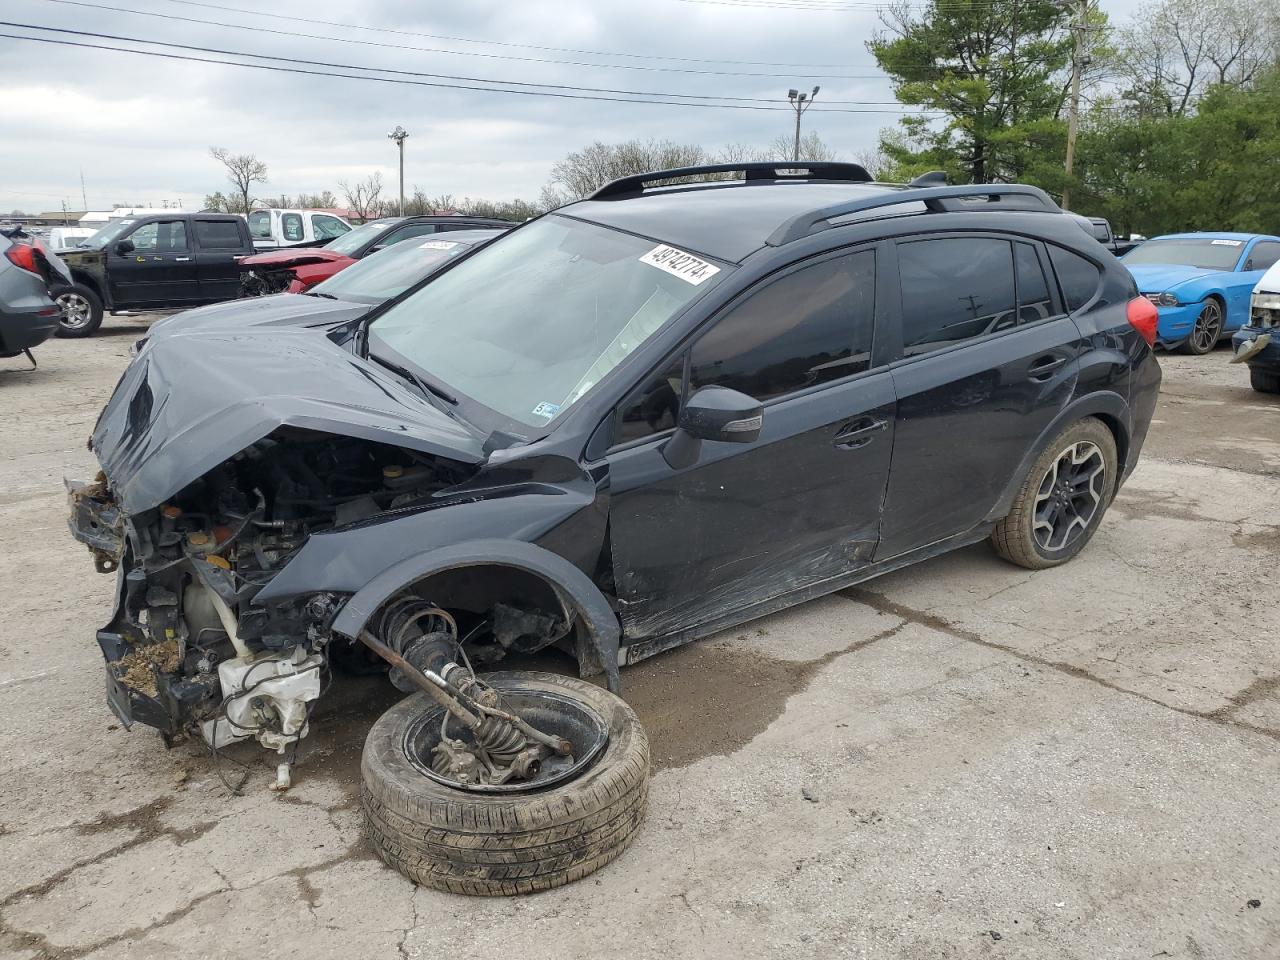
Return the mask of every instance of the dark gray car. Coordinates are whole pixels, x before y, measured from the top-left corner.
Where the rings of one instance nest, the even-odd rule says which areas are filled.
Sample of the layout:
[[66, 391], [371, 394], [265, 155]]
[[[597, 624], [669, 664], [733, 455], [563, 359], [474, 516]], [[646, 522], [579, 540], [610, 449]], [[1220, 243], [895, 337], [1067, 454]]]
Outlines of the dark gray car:
[[41, 244], [39, 240], [15, 231], [8, 234], [0, 234], [0, 351], [0, 358], [14, 357], [24, 353], [35, 364], [30, 350], [51, 336], [58, 327], [61, 312], [48, 293], [53, 284], [69, 282], [70, 276], [60, 259]]

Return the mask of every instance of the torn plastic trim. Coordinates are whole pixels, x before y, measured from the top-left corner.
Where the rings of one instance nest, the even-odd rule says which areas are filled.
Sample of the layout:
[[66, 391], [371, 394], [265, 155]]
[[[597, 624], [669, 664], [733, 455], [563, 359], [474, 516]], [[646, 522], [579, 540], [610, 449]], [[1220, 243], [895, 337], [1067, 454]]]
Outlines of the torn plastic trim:
[[[589, 676], [593, 665], [605, 673], [608, 690], [616, 693], [621, 689], [618, 668], [621, 630], [616, 616], [604, 596], [586, 574], [567, 560], [543, 548], [525, 542], [499, 539], [483, 539], [444, 547], [403, 560], [382, 572], [347, 600], [333, 621], [331, 630], [354, 640], [380, 607], [395, 594], [414, 583], [434, 574], [462, 567], [488, 565], [508, 566], [539, 576], [551, 585], [584, 624], [590, 649], [579, 651], [580, 672]], [[588, 663], [587, 652], [598, 662]]]

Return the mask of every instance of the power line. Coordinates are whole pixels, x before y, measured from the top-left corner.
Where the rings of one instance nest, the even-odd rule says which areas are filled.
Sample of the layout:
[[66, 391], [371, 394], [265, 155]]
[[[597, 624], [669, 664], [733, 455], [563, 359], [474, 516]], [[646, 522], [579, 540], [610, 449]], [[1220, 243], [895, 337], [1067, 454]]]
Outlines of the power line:
[[[271, 34], [289, 37], [346, 43], [375, 47], [454, 56], [462, 56], [518, 62], [693, 75], [767, 78], [775, 81], [789, 79], [770, 73], [730, 70], [714, 70], [650, 65], [597, 63], [582, 61], [541, 58], [474, 51], [465, 51], [365, 40], [349, 37], [336, 37], [212, 20], [86, 2], [82, 0], [43, 0], [51, 3], [209, 26]], [[796, 74], [802, 79], [836, 80], [851, 79], [856, 80], [883, 79], [883, 73], [871, 74]], [[331, 25], [347, 28], [351, 25], [330, 22]], [[878, 69], [867, 64], [866, 69]], [[307, 22], [313, 22], [302, 18], [295, 18]]]
[[698, 58], [585, 49], [472, 38], [428, 33], [392, 28], [338, 22], [221, 5], [191, 0], [168, 0], [176, 4], [258, 16], [294, 22], [300, 22], [351, 29], [463, 43], [606, 57], [658, 60], [692, 63], [712, 63], [753, 66], [828, 68], [844, 68], [847, 64], [772, 62], [764, 61]]
[[[112, 34], [5, 21], [0, 21], [0, 25], [106, 40], [111, 40], [199, 52], [334, 69], [364, 71], [476, 84], [497, 84], [509, 87], [538, 88], [578, 93], [611, 94], [633, 97], [771, 104], [777, 102], [771, 99], [713, 95], [675, 93], [531, 82], [437, 73], [261, 54], [214, 47], [185, 44]], [[829, 101], [854, 105], [902, 105], [895, 101]], [[730, 105], [713, 103], [708, 105]]]
[[[545, 90], [514, 89], [503, 85], [507, 81], [477, 80], [493, 86], [476, 86], [468, 84], [339, 73], [260, 63], [246, 63], [124, 47], [51, 38], [0, 33], [0, 37], [44, 44], [124, 53], [178, 61], [204, 63], [274, 72], [368, 81], [392, 84], [564, 99], [643, 104], [713, 109], [729, 109], [777, 112], [787, 108], [743, 104], [687, 102], [638, 98], [627, 98]], [[818, 110], [824, 113], [860, 114], [903, 114], [903, 110], [833, 108]], [[289, 62], [308, 62], [256, 54], [228, 52], [228, 55]], [[200, 51], [206, 48], [176, 44], [162, 44], [157, 41], [132, 41]], [[31, 29], [54, 30], [58, 29], [1, 21], [0, 25]], [[350, 67], [354, 69], [382, 71], [384, 68]], [[87, 32], [61, 30], [63, 32], [94, 36]], [[935, 114], [912, 114], [919, 116], [931, 116]]]

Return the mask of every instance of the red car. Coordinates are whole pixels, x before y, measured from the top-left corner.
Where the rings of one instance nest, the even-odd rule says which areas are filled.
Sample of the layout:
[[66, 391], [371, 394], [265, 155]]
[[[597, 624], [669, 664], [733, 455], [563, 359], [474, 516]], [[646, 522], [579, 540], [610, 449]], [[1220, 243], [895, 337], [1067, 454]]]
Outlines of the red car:
[[240, 261], [240, 296], [260, 296], [283, 292], [300, 293], [341, 271], [359, 259], [402, 241], [447, 231], [512, 227], [512, 223], [496, 219], [460, 216], [414, 216], [386, 218], [371, 221], [319, 246], [296, 246], [246, 257]]

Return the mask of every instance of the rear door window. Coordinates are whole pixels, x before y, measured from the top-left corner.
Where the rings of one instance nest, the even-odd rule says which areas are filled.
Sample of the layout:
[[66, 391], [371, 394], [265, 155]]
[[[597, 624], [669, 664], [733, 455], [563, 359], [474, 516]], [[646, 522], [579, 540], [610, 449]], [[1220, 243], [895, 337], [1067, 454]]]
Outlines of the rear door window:
[[1080, 309], [1090, 302], [1096, 296], [1101, 280], [1101, 271], [1091, 260], [1058, 246], [1049, 244], [1047, 249], [1065, 301], [1069, 310], [1073, 312]]
[[301, 215], [294, 213], [286, 213], [281, 216], [281, 226], [283, 239], [289, 242], [298, 242], [304, 239], [303, 221]]
[[220, 249], [239, 249], [242, 244], [238, 222], [223, 220], [196, 220], [194, 229], [200, 247], [207, 250]]
[[874, 317], [875, 251], [865, 250], [805, 266], [767, 284], [715, 322], [714, 326], [692, 346], [690, 391], [709, 385], [726, 386], [763, 401], [865, 371], [870, 365]]
[[985, 237], [953, 237], [900, 243], [898, 251], [902, 296], [902, 326], [905, 357], [922, 354], [1017, 325], [1017, 306], [1012, 245], [1009, 240]]
[[1018, 300], [1018, 324], [1023, 325], [1050, 318], [1056, 313], [1046, 273], [1035, 245], [1017, 241], [1014, 246]]
[[248, 223], [251, 237], [255, 239], [271, 239], [271, 219], [269, 211], [256, 211], [248, 215]]

